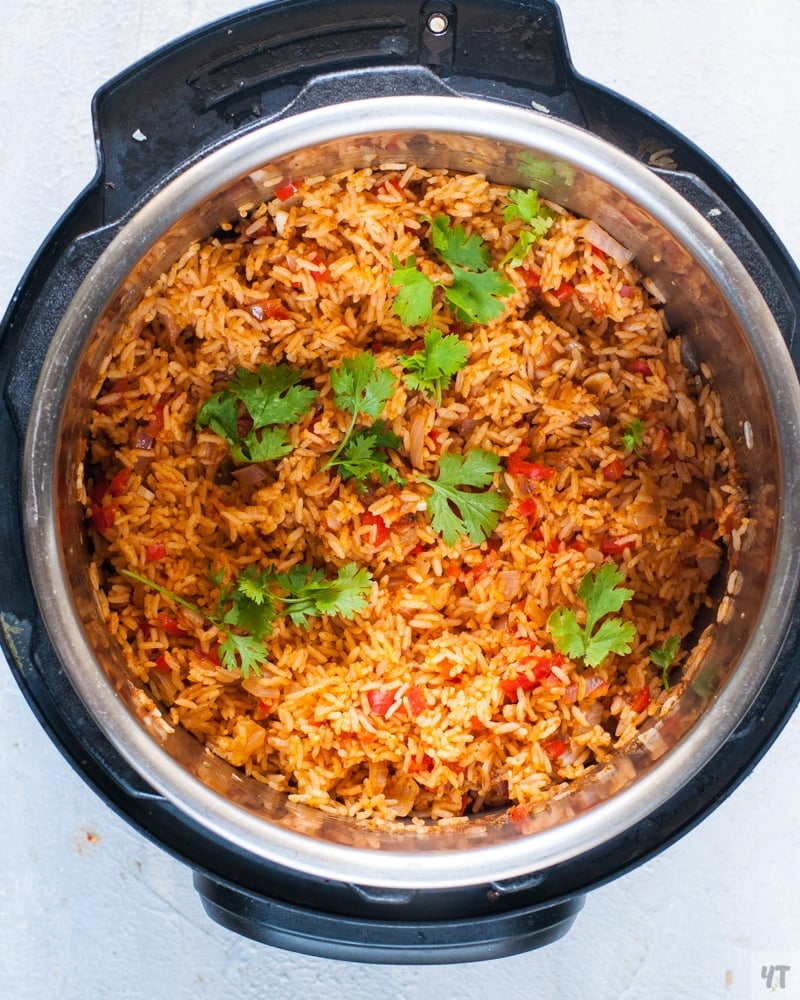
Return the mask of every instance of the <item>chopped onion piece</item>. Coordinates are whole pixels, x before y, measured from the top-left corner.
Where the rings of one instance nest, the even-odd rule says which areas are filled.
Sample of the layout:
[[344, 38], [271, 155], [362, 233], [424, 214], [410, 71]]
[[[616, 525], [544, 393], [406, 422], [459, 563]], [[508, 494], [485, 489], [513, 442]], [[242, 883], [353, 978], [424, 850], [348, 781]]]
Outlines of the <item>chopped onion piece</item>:
[[283, 210], [278, 210], [274, 212], [273, 217], [276, 231], [279, 236], [283, 236], [286, 224], [289, 217], [289, 213]]
[[590, 220], [585, 224], [582, 234], [583, 238], [612, 258], [618, 267], [623, 267], [633, 259], [634, 253], [626, 248], [603, 229], [595, 222]]
[[267, 477], [266, 473], [260, 465], [251, 464], [235, 470], [232, 474], [242, 485], [254, 486], [259, 484], [264, 481]]

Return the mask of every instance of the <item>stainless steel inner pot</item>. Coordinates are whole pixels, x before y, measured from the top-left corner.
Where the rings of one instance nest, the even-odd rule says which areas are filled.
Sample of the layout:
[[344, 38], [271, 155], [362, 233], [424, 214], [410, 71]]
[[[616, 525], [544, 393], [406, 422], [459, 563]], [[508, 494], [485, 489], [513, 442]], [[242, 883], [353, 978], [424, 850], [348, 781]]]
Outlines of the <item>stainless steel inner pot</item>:
[[[207, 155], [163, 186], [119, 229], [74, 296], [51, 344], [34, 399], [25, 448], [23, 477], [25, 540], [36, 593], [49, 636], [77, 692], [108, 739], [147, 783], [204, 828], [261, 858], [316, 876], [371, 886], [442, 889], [534, 872], [576, 857], [628, 830], [670, 799], [712, 758], [736, 727], [772, 669], [792, 617], [798, 594], [800, 514], [800, 392], [780, 330], [751, 277], [709, 221], [652, 171], [588, 132], [536, 112], [481, 100], [421, 96], [366, 99], [306, 112], [252, 130]], [[90, 396], [115, 329], [158, 273], [173, 262], [190, 241], [209, 234], [243, 205], [270, 198], [283, 178], [398, 161], [392, 138], [409, 145], [402, 158], [428, 166], [486, 173], [494, 181], [538, 188], [542, 194], [597, 222], [636, 254], [636, 262], [666, 298], [668, 321], [685, 336], [687, 363], [708, 365], [723, 402], [726, 427], [749, 482], [753, 521], [741, 547], [721, 573], [714, 613], [698, 625], [695, 648], [685, 672], [689, 679], [673, 714], [651, 726], [635, 744], [573, 790], [519, 824], [501, 813], [475, 817], [458, 829], [375, 831], [287, 801], [213, 756], [184, 731], [173, 731], [149, 696], [126, 673], [121, 655], [105, 633], [87, 573], [89, 555], [75, 484]]]

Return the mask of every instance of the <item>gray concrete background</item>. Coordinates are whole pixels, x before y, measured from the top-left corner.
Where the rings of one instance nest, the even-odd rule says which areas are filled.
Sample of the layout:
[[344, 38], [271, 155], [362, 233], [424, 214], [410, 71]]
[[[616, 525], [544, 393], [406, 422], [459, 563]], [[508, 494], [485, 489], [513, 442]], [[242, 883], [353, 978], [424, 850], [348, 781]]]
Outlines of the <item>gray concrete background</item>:
[[[0, 659], [0, 996], [1, 1000], [112, 998], [304, 998], [331, 995], [353, 998], [494, 997], [620, 1000], [768, 996], [760, 967], [790, 965], [782, 990], [776, 974], [771, 985], [779, 997], [800, 997], [800, 718], [795, 717], [754, 773], [707, 821], [653, 861], [592, 894], [572, 931], [563, 941], [536, 953], [474, 965], [426, 968], [358, 966], [289, 954], [241, 939], [208, 921], [192, 888], [190, 872], [125, 825], [75, 775], [42, 731]], [[798, 193], [800, 1], [796, 0], [672, 0], [658, 4], [646, 0], [563, 0], [562, 9], [574, 61], [580, 72], [620, 92], [666, 119], [718, 160], [766, 215], [796, 260], [800, 260], [800, 197]], [[93, 90], [136, 59], [196, 26], [242, 8], [229, 0], [131, 0], [123, 5], [100, 0], [0, 0], [3, 28], [0, 85], [0, 310], [4, 309], [28, 262], [50, 228], [94, 173], [94, 154], [89, 111]]]

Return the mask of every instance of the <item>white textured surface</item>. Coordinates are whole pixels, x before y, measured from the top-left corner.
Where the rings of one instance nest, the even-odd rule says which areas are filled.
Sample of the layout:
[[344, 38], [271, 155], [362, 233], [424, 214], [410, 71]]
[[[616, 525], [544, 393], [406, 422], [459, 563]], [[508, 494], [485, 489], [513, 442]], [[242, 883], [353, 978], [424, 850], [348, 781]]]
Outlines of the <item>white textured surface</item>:
[[[568, 937], [541, 952], [461, 967], [412, 968], [351, 966], [277, 951], [239, 938], [208, 921], [191, 886], [190, 872], [126, 826], [73, 773], [43, 732], [0, 663], [0, 1000], [113, 998], [306, 998], [310, 996], [421, 998], [428, 996], [574, 998], [744, 998], [768, 995], [758, 972], [764, 955], [772, 962], [795, 962], [786, 980], [794, 997], [800, 983], [800, 802], [796, 783], [800, 758], [800, 720], [797, 715], [753, 774], [708, 820], [655, 860], [592, 894]], [[718, 160], [766, 215], [797, 261], [800, 257], [800, 198], [797, 188], [800, 12], [798, 0], [613, 0], [563, 0], [562, 9], [575, 65], [582, 74], [617, 90], [666, 119]], [[4, 309], [22, 272], [49, 229], [94, 173], [94, 154], [88, 107], [96, 87], [160, 44], [242, 5], [224, 0], [129, 0], [123, 5], [104, 0], [0, 0], [4, 26], [0, 79], [0, 309]]]

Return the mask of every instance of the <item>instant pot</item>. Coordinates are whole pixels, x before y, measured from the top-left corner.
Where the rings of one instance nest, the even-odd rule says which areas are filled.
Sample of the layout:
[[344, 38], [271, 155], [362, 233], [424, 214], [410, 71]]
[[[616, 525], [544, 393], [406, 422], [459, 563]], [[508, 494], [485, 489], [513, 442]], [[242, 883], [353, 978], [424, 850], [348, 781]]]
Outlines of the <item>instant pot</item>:
[[[0, 552], [14, 572], [0, 576], [0, 620], [5, 656], [28, 702], [62, 753], [96, 791], [137, 829], [189, 865], [210, 917], [243, 935], [281, 947], [339, 959], [399, 963], [475, 961], [540, 947], [567, 932], [588, 891], [655, 855], [709, 813], [753, 767], [788, 719], [800, 697], [800, 388], [798, 384], [800, 275], [768, 224], [726, 175], [697, 148], [651, 114], [577, 75], [570, 62], [558, 10], [549, 0], [326, 3], [322, 0], [277, 0], [208, 26], [143, 60], [99, 90], [92, 107], [100, 162], [98, 174], [49, 235], [18, 287], [0, 330], [0, 445], [8, 486], [0, 495]], [[596, 221], [630, 250], [686, 343], [686, 364], [713, 371], [728, 432], [747, 480], [752, 524], [713, 583], [712, 606], [698, 624], [677, 707], [587, 781], [538, 813], [519, 819], [501, 809], [457, 827], [380, 831], [294, 805], [208, 754], [192, 737], [167, 725], [158, 705], [129, 676], [104, 631], [89, 588], [87, 544], [74, 479], [90, 396], [109, 338], [152, 279], [192, 240], [211, 233], [244, 203], [272, 196], [282, 178], [386, 162], [398, 144], [425, 165], [484, 172], [498, 182], [528, 186]]]

